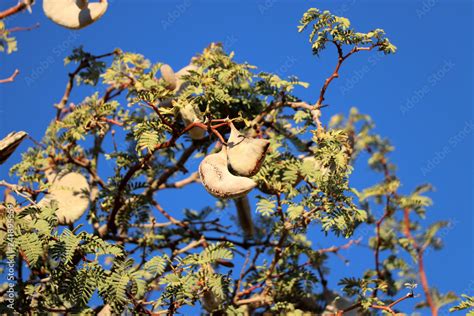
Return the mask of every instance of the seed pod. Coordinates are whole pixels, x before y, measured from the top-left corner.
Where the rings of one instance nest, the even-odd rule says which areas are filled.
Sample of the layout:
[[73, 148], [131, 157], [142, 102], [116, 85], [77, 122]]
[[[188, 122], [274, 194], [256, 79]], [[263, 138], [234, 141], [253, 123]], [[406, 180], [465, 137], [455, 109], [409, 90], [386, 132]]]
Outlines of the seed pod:
[[254, 231], [254, 227], [251, 212], [249, 200], [247, 196], [237, 198], [233, 200], [236, 206], [239, 223], [243, 231], [246, 238], [250, 238], [253, 237]]
[[165, 64], [161, 66], [160, 70], [162, 77], [165, 81], [167, 84], [167, 88], [170, 90], [175, 90], [177, 86], [177, 79], [175, 74], [172, 68], [167, 64]]
[[99, 2], [93, 3], [89, 3], [88, 0], [43, 0], [43, 9], [46, 16], [54, 22], [66, 28], [73, 29], [81, 29], [97, 21], [106, 11], [108, 6], [107, 0], [102, 0]]
[[[182, 117], [185, 124], [188, 125], [194, 122], [202, 122], [202, 114], [198, 107], [191, 104], [187, 104], [179, 111]], [[191, 70], [194, 71], [198, 69], [198, 67], [191, 64], [179, 70], [176, 74], [176, 84], [175, 93], [178, 97], [185, 90], [188, 85], [183, 79], [182, 77], [189, 74]], [[190, 137], [194, 140], [199, 140], [205, 137], [206, 131], [200, 128], [194, 126], [189, 132]]]
[[227, 164], [227, 150], [224, 146], [219, 153], [212, 154], [203, 159], [199, 167], [199, 173], [201, 181], [208, 192], [214, 196], [220, 198], [237, 198], [243, 196], [252, 190], [257, 184], [251, 179], [244, 177], [235, 176], [228, 171]]
[[187, 87], [183, 78], [185, 75], [189, 75], [190, 73], [190, 71], [196, 71], [198, 70], [198, 66], [191, 64], [187, 66], [186, 66], [178, 71], [176, 74], [177, 85], [176, 88], [176, 94], [179, 95], [181, 94], [183, 90]]
[[[187, 86], [182, 78], [183, 76], [188, 75], [190, 70], [196, 70], [199, 68], [196, 66], [191, 64], [183, 68], [176, 73], [172, 69], [169, 65], [165, 64], [160, 69], [163, 79], [168, 83], [168, 88], [174, 90], [177, 97], [182, 93]], [[191, 104], [187, 104], [182, 108], [180, 110], [180, 114], [186, 126], [194, 122], [202, 122], [202, 114], [199, 109], [195, 106]], [[198, 127], [194, 127], [188, 132], [190, 136], [193, 140], [199, 140], [205, 137], [206, 131]], [[167, 99], [160, 102], [160, 107], [172, 107], [172, 99]]]
[[231, 132], [228, 141], [229, 150], [228, 153], [228, 159], [229, 169], [237, 175], [248, 177], [255, 175], [259, 171], [264, 159], [270, 143], [268, 140], [251, 138], [246, 137], [239, 132], [231, 122]]
[[[186, 126], [194, 122], [202, 122], [202, 115], [197, 107], [190, 103], [187, 103], [180, 111], [181, 116]], [[203, 129], [198, 127], [193, 127], [193, 128], [188, 131], [188, 132], [190, 136], [193, 140], [199, 140], [205, 137], [206, 133], [207, 132]]]
[[97, 314], [97, 316], [112, 316], [112, 310], [110, 305], [109, 304], [105, 304]]
[[48, 194], [38, 203], [38, 207], [49, 205], [52, 200], [56, 200], [58, 204], [58, 208], [56, 214], [58, 218], [58, 222], [63, 225], [73, 223], [82, 216], [89, 206], [89, 192], [90, 190], [89, 185], [86, 179], [82, 174], [74, 172], [56, 175], [51, 183]]
[[205, 290], [201, 295], [201, 302], [202, 306], [207, 312], [211, 313], [215, 311], [219, 308], [222, 303], [222, 300], [215, 295], [212, 291], [208, 290]]
[[21, 132], [13, 132], [8, 134], [4, 139], [0, 140], [0, 165], [4, 163], [13, 153], [27, 135], [27, 133], [23, 131], [19, 131]]
[[[175, 82], [175, 86], [174, 91], [176, 96], [178, 97], [184, 90], [187, 86], [182, 78], [184, 75], [188, 75], [190, 70], [196, 70], [199, 68], [196, 66], [191, 64], [183, 68], [176, 73], [174, 73], [173, 71], [175, 79], [169, 78], [170, 81], [164, 78], [164, 75], [162, 71], [162, 75], [163, 77], [168, 83], [171, 82]], [[171, 107], [172, 105], [172, 99], [165, 99], [160, 103], [160, 107]]]

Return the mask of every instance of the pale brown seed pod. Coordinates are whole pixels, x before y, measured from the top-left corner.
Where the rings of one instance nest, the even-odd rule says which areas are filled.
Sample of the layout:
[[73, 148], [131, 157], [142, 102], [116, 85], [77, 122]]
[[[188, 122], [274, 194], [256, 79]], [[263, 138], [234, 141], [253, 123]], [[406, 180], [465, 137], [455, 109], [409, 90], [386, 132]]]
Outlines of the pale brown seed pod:
[[81, 173], [71, 172], [57, 175], [51, 172], [47, 174], [48, 179], [51, 179], [51, 185], [45, 197], [36, 205], [40, 207], [48, 205], [54, 200], [58, 202], [58, 208], [56, 212], [59, 224], [64, 225], [73, 223], [81, 217], [89, 207], [89, 199], [90, 189], [86, 178]]
[[191, 64], [187, 66], [186, 66], [179, 70], [176, 74], [177, 85], [175, 90], [177, 95], [180, 95], [182, 92], [187, 86], [183, 78], [185, 75], [189, 75], [191, 70], [192, 71], [196, 71], [198, 70], [198, 66]]
[[[194, 105], [188, 102], [180, 111], [181, 116], [184, 122], [185, 126], [195, 122], [202, 122], [202, 114], [198, 108]], [[199, 140], [204, 138], [206, 134], [205, 130], [199, 127], [192, 127], [188, 132], [192, 140]]]
[[27, 133], [23, 131], [19, 131], [21, 132], [15, 132], [9, 133], [6, 137], [1, 140], [0, 141], [0, 165], [4, 163], [13, 153], [20, 144], [26, 137]]
[[[187, 86], [184, 81], [182, 77], [186, 75], [188, 75], [190, 70], [196, 71], [199, 68], [196, 66], [191, 64], [189, 65], [184, 67], [174, 74], [174, 81], [171, 77], [169, 80], [175, 82], [175, 86], [174, 90], [176, 97], [179, 97], [184, 90]], [[160, 107], [171, 107], [172, 105], [172, 99], [166, 99], [161, 102], [160, 103]], [[162, 75], [163, 77], [163, 72]]]
[[105, 304], [102, 308], [97, 314], [97, 316], [112, 316], [112, 310], [110, 305], [109, 304]]
[[229, 169], [234, 173], [241, 176], [249, 177], [254, 175], [259, 171], [264, 159], [270, 143], [268, 140], [251, 138], [242, 135], [231, 122], [231, 132], [227, 143], [229, 148], [228, 153], [228, 159]]
[[[180, 111], [181, 115], [185, 124], [188, 125], [194, 122], [202, 122], [202, 114], [198, 107], [188, 102]], [[191, 64], [179, 70], [176, 74], [176, 85], [175, 92], [178, 97], [182, 92], [186, 89], [187, 85], [183, 79], [183, 76], [188, 75], [191, 71], [195, 71], [199, 68], [196, 66]], [[206, 134], [206, 131], [198, 127], [194, 127], [188, 132], [190, 136], [193, 140], [199, 140], [204, 138]]]
[[[168, 64], [164, 64], [160, 69], [163, 78], [168, 85], [168, 89], [174, 90], [176, 97], [179, 97], [186, 87], [185, 81], [181, 78], [188, 74], [192, 70], [198, 70], [197, 66], [191, 64], [183, 68], [176, 73], [173, 70]], [[188, 125], [195, 122], [203, 122], [202, 113], [196, 105], [187, 102], [179, 111], [185, 125]], [[198, 127], [194, 127], [187, 132], [193, 140], [199, 140], [204, 138], [206, 134], [206, 131]], [[172, 107], [172, 99], [168, 99], [160, 102], [160, 107]]]
[[203, 159], [199, 166], [199, 173], [201, 181], [208, 192], [216, 197], [225, 199], [242, 197], [252, 190], [256, 185], [255, 181], [249, 178], [236, 176], [230, 173], [227, 166], [227, 150], [224, 146], [221, 151], [217, 153], [209, 155]]
[[108, 5], [107, 0], [102, 0], [99, 2], [91, 3], [87, 0], [43, 0], [43, 9], [46, 16], [55, 23], [69, 29], [81, 29], [93, 23], [102, 17], [106, 12]]
[[234, 199], [235, 206], [236, 206], [239, 223], [243, 231], [246, 238], [252, 238], [254, 234], [254, 228], [248, 196], [245, 196]]
[[170, 65], [166, 64], [165, 64], [160, 67], [160, 69], [161, 75], [167, 84], [167, 88], [170, 90], [175, 90], [177, 86], [177, 80], [176, 75]]

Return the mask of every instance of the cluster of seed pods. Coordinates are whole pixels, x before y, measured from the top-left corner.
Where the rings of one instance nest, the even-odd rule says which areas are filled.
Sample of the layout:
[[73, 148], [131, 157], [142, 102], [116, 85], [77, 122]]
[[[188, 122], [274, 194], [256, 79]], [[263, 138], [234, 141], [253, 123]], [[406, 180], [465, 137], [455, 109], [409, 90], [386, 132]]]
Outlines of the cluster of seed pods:
[[227, 142], [227, 146], [223, 146], [220, 152], [206, 156], [200, 164], [199, 169], [199, 173], [201, 181], [207, 191], [212, 195], [218, 198], [225, 199], [234, 199], [237, 208], [239, 221], [246, 236], [251, 237], [253, 234], [253, 226], [247, 194], [258, 184], [250, 178], [258, 172], [262, 164], [269, 146], [269, 141], [264, 139], [249, 138], [239, 132], [231, 122], [231, 132]]
[[[193, 71], [195, 71], [199, 68], [195, 65], [191, 64], [183, 68], [175, 73], [169, 65], [165, 64], [160, 69], [161, 74], [167, 85], [168, 89], [174, 91], [175, 95], [178, 96], [186, 89], [187, 85], [183, 77]], [[191, 103], [187, 103], [184, 107], [180, 109], [180, 114], [185, 126], [195, 122], [203, 122], [203, 116], [199, 108]], [[198, 127], [194, 127], [188, 131], [189, 136], [194, 140], [199, 140], [205, 138], [206, 131]], [[170, 107], [173, 101], [169, 99], [162, 102], [159, 106]]]

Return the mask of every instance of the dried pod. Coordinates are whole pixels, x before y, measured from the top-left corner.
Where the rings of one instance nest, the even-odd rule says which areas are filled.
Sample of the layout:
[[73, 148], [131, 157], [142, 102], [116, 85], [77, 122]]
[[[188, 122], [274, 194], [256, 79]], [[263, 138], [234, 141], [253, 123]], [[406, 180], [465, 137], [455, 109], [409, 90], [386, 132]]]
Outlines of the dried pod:
[[242, 197], [253, 189], [257, 184], [251, 179], [244, 177], [235, 176], [229, 172], [227, 165], [227, 150], [224, 146], [219, 153], [212, 154], [203, 159], [199, 167], [199, 173], [201, 181], [208, 192], [216, 197], [225, 199]]
[[[191, 64], [181, 69], [176, 73], [173, 72], [174, 76], [174, 80], [170, 75], [170, 72], [166, 75], [170, 77], [167, 80], [163, 72], [162, 73], [163, 78], [169, 83], [174, 81], [175, 86], [174, 91], [177, 98], [183, 91], [187, 86], [184, 81], [182, 77], [188, 74], [190, 70], [196, 70], [199, 68], [196, 66]], [[171, 99], [167, 99], [163, 100], [160, 104], [160, 107], [171, 107], [172, 105], [172, 99], [170, 98]]]
[[263, 162], [270, 143], [268, 140], [261, 139], [249, 138], [243, 135], [237, 130], [233, 124], [231, 124], [231, 132], [228, 141], [229, 152], [228, 153], [228, 162], [230, 170], [238, 175], [247, 177], [255, 175], [259, 170]]
[[177, 95], [181, 94], [183, 90], [187, 87], [184, 80], [183, 81], [183, 76], [191, 74], [190, 73], [190, 71], [196, 71], [198, 70], [198, 66], [191, 64], [187, 66], [186, 66], [178, 71], [176, 74], [177, 85], [176, 88], [176, 93]]
[[99, 2], [91, 3], [87, 0], [43, 0], [43, 9], [46, 16], [54, 22], [66, 28], [73, 29], [81, 29], [95, 22], [106, 12], [108, 5], [107, 0], [102, 0]]
[[[194, 105], [189, 103], [184, 106], [180, 111], [182, 117], [185, 124], [188, 125], [194, 122], [202, 122], [202, 114], [198, 107]], [[175, 92], [178, 97], [188, 85], [183, 81], [183, 76], [188, 75], [191, 71], [195, 71], [199, 68], [192, 64], [191, 64], [179, 70], [176, 74], [176, 87]], [[193, 127], [189, 132], [190, 137], [194, 140], [199, 140], [205, 137], [206, 131], [198, 127]]]
[[254, 227], [251, 212], [249, 200], [247, 196], [244, 196], [234, 199], [234, 202], [236, 206], [239, 223], [243, 231], [246, 238], [250, 238], [253, 237], [254, 231]]
[[167, 88], [170, 90], [175, 90], [177, 86], [177, 79], [175, 74], [172, 68], [167, 64], [165, 64], [161, 66], [160, 70], [162, 77], [165, 81], [167, 84]]
[[[194, 122], [202, 122], [202, 114], [198, 108], [192, 104], [188, 102], [180, 111], [181, 116], [186, 126]], [[190, 136], [193, 140], [199, 140], [204, 138], [206, 134], [205, 130], [199, 127], [192, 127], [188, 132]]]
[[201, 295], [201, 302], [202, 306], [207, 312], [211, 313], [217, 310], [218, 310], [222, 303], [222, 299], [218, 298], [212, 291], [209, 290], [205, 290]]
[[105, 304], [97, 314], [97, 316], [112, 316], [112, 309], [110, 305], [109, 304]]
[[[74, 172], [68, 172], [70, 173], [55, 175], [51, 183], [48, 194], [38, 203], [38, 206], [42, 206], [49, 205], [53, 199], [58, 203], [57, 215], [59, 224], [69, 224], [74, 222], [82, 216], [89, 206], [89, 185], [86, 178], [82, 174]], [[54, 175], [49, 173], [48, 178]]]
[[0, 165], [4, 163], [13, 153], [19, 145], [25, 138], [27, 135], [27, 133], [23, 131], [19, 131], [21, 132], [13, 132], [8, 134], [4, 139], [0, 140]]

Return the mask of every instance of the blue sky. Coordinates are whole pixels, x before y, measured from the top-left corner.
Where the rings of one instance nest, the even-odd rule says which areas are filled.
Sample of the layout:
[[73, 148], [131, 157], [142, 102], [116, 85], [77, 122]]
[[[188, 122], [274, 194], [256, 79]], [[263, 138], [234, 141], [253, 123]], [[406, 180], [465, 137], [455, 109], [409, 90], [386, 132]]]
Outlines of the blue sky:
[[[398, 50], [394, 56], [381, 56], [375, 52], [359, 55], [348, 60], [327, 94], [327, 103], [331, 105], [323, 111], [323, 120], [339, 112], [347, 113], [352, 105], [372, 116], [380, 134], [391, 139], [396, 151], [390, 156], [398, 166], [398, 174], [403, 184], [402, 191], [407, 192], [420, 183], [431, 182], [437, 189], [431, 195], [435, 203], [429, 210], [428, 223], [438, 220], [452, 220], [453, 226], [441, 232], [445, 241], [445, 249], [440, 252], [429, 252], [426, 262], [429, 281], [443, 292], [450, 290], [474, 295], [473, 250], [473, 149], [474, 121], [472, 113], [472, 13], [472, 4], [467, 1], [428, 0], [422, 1], [289, 1], [277, 0], [255, 1], [207, 1], [185, 0], [171, 1], [113, 0], [105, 16], [97, 23], [79, 32], [62, 29], [46, 19], [41, 11], [41, 1], [33, 9], [33, 14], [23, 13], [7, 21], [7, 26], [29, 26], [39, 22], [41, 28], [28, 32], [16, 33], [19, 43], [19, 51], [10, 55], [0, 54], [0, 78], [8, 77], [17, 67], [21, 72], [14, 83], [0, 85], [0, 136], [14, 130], [25, 130], [39, 140], [54, 112], [52, 105], [60, 100], [71, 67], [63, 67], [63, 59], [73, 47], [80, 45], [97, 54], [112, 51], [115, 47], [143, 54], [153, 62], [163, 61], [178, 69], [187, 64], [191, 57], [213, 41], [224, 42], [228, 51], [235, 51], [237, 60], [258, 66], [259, 70], [276, 72], [283, 76], [294, 75], [311, 84], [309, 88], [297, 91], [303, 99], [314, 103], [321, 84], [335, 65], [335, 52], [330, 49], [319, 58], [312, 56], [306, 34], [296, 33], [297, 21], [308, 7], [318, 7], [349, 18], [356, 29], [364, 32], [374, 28], [383, 28]], [[357, 254], [358, 248], [344, 253], [352, 262], [347, 267], [334, 258], [334, 276], [351, 276], [373, 265], [372, 258]], [[353, 185], [360, 188], [373, 184], [378, 179], [370, 174], [367, 164], [359, 164], [359, 169], [351, 180]], [[27, 140], [9, 161], [0, 167], [0, 178], [8, 179], [7, 169], [20, 158], [19, 152], [31, 145]], [[199, 187], [193, 187], [190, 193], [203, 198], [197, 202], [203, 206], [212, 202]], [[175, 210], [188, 206], [183, 199], [169, 199], [163, 204]], [[77, 103], [91, 90], [76, 90], [72, 97]], [[320, 245], [327, 246], [344, 242], [320, 240]], [[9, 0], [2, 2], [0, 9], [17, 3]], [[408, 302], [399, 305], [402, 310], [412, 305]], [[173, 192], [170, 197], [180, 197], [181, 192]]]

